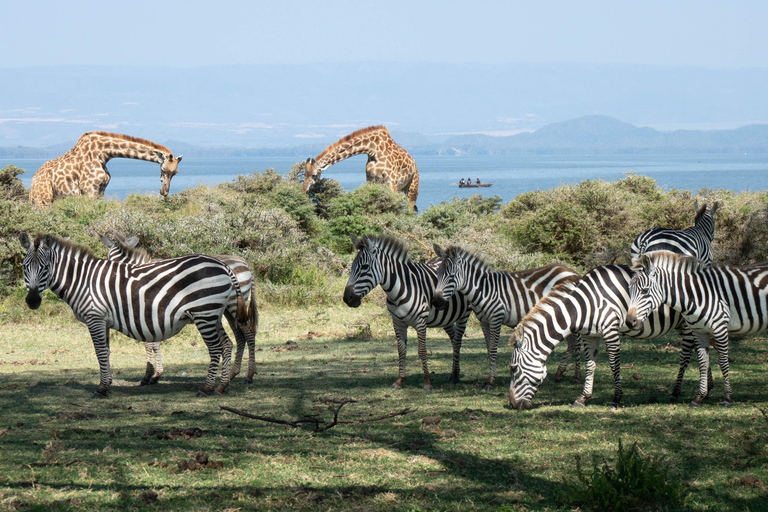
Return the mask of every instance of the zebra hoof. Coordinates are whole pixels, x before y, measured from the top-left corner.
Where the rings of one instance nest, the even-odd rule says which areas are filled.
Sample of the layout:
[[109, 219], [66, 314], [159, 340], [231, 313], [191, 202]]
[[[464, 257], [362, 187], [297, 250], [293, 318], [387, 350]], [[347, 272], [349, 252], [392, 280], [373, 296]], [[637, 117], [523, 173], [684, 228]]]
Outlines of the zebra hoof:
[[610, 410], [619, 410], [620, 407], [619, 403], [613, 402], [609, 405]]
[[697, 408], [701, 405], [698, 402], [694, 401], [692, 401], [689, 405], [690, 408]]
[[108, 395], [95, 391], [90, 398], [93, 399], [106, 399]]
[[583, 408], [585, 407], [585, 403], [579, 400], [577, 400], [572, 404], [572, 408]]
[[668, 404], [677, 404], [679, 401], [678, 397], [676, 396], [670, 395], [668, 398]]
[[554, 378], [554, 382], [558, 382], [558, 383], [564, 380], [563, 374], [559, 373], [559, 372], [555, 374]]
[[731, 402], [729, 401], [723, 401], [721, 404], [722, 407], [726, 408], [730, 408], [731, 406]]
[[244, 377], [244, 383], [247, 384], [253, 384], [253, 379], [251, 378], [246, 377], [245, 379]]
[[460, 383], [460, 379], [459, 376], [453, 374], [449, 376], [448, 382], [452, 384], [458, 384]]
[[429, 384], [423, 386], [423, 390], [427, 391], [431, 391], [433, 390], [433, 386]]
[[485, 384], [482, 386], [482, 390], [485, 391], [492, 391], [493, 389], [493, 385], [489, 384]]
[[402, 388], [402, 386], [398, 384], [392, 384], [390, 388], [390, 389], [397, 390], [401, 390]]
[[150, 384], [150, 383], [151, 382], [142, 380], [141, 382], [140, 380], [139, 387], [141, 387], [146, 386]]
[[201, 390], [196, 394], [197, 399], [198, 398], [204, 398], [208, 396], [208, 393], [205, 392]]

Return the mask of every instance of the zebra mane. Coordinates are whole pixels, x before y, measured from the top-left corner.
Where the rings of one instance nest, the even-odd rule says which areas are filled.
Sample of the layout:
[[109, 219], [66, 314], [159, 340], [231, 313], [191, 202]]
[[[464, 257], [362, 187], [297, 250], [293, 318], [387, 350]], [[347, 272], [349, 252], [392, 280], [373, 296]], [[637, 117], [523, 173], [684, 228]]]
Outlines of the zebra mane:
[[[668, 270], [675, 269], [685, 272], [694, 273], [708, 268], [708, 265], [702, 262], [694, 256], [683, 255], [667, 251], [655, 251], [643, 254], [643, 256], [648, 257], [653, 265], [656, 267]], [[643, 268], [642, 258], [632, 265], [631, 270], [636, 271]]]
[[115, 244], [119, 247], [122, 252], [127, 255], [129, 260], [133, 262], [144, 261], [151, 261], [152, 259], [145, 249], [128, 245], [126, 244], [124, 240], [118, 238], [114, 238], [113, 240]]
[[570, 294], [575, 288], [579, 282], [580, 278], [575, 279], [561, 282], [554, 286], [547, 295], [541, 298], [533, 308], [520, 320], [519, 325], [522, 325], [526, 323], [532, 318], [540, 314], [545, 307], [557, 307], [559, 304], [558, 300]]
[[50, 246], [56, 245], [65, 249], [68, 249], [73, 252], [83, 254], [91, 258], [98, 259], [91, 249], [86, 246], [78, 244], [72, 241], [60, 237], [52, 234], [45, 235], [47, 234], [38, 233], [34, 240], [34, 246], [36, 247], [49, 236], [53, 243]]
[[406, 262], [408, 261], [408, 249], [402, 241], [390, 235], [382, 235], [376, 236], [368, 235], [364, 235], [355, 242], [355, 250], [361, 250], [368, 247], [368, 243], [377, 247], [381, 250], [401, 261]]
[[446, 248], [446, 258], [454, 259], [462, 256], [471, 263], [475, 263], [480, 270], [490, 270], [490, 266], [482, 255], [475, 251], [466, 249], [462, 247], [453, 245]]

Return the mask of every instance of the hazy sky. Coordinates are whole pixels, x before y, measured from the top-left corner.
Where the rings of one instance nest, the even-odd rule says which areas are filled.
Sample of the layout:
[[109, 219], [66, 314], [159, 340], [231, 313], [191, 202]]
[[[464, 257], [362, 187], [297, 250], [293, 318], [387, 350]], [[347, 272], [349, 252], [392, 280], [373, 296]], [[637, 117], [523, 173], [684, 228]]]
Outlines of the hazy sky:
[[407, 62], [550, 62], [627, 63], [715, 67], [768, 67], [768, 1], [750, 1], [522, 1], [322, 0], [219, 1], [201, 0], [168, 1], [158, 0], [103, 1], [65, 0], [36, 1], [0, 0], [0, 45], [3, 49], [0, 67], [76, 64], [94, 64], [199, 66], [213, 64], [240, 64], [384, 61]]

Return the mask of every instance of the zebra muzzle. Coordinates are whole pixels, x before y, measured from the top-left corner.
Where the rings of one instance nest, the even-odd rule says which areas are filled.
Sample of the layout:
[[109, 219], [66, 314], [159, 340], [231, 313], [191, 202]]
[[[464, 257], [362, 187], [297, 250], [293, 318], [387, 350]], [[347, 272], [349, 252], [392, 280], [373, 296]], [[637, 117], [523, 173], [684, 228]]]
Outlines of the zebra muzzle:
[[35, 310], [39, 308], [41, 304], [42, 300], [40, 293], [36, 291], [29, 291], [26, 297], [26, 303], [30, 309]]
[[435, 293], [431, 300], [431, 305], [438, 310], [445, 310], [448, 305], [448, 301], [444, 299], [442, 293]]
[[634, 328], [638, 328], [639, 324], [637, 316], [637, 310], [633, 307], [628, 310], [626, 318], [626, 323], [629, 327]]
[[351, 285], [345, 288], [343, 297], [343, 301], [347, 306], [355, 308], [359, 307], [361, 303], [361, 298], [354, 293], [354, 289]]

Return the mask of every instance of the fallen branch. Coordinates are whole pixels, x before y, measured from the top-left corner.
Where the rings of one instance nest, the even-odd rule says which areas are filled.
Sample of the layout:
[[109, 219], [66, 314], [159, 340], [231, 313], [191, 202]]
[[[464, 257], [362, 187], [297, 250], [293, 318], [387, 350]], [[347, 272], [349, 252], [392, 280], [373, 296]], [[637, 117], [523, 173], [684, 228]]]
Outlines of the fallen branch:
[[320, 399], [320, 401], [328, 406], [329, 410], [333, 410], [333, 419], [329, 421], [315, 416], [308, 416], [298, 419], [289, 421], [271, 417], [256, 415], [237, 409], [226, 406], [220, 405], [220, 409], [235, 414], [252, 419], [278, 424], [290, 426], [296, 428], [306, 425], [313, 425], [315, 432], [322, 432], [330, 429], [339, 424], [359, 424], [373, 422], [406, 415], [415, 411], [415, 409], [407, 408], [401, 411], [374, 418], [351, 420], [338, 420], [339, 411], [347, 404], [356, 402], [355, 400], [347, 399]]

